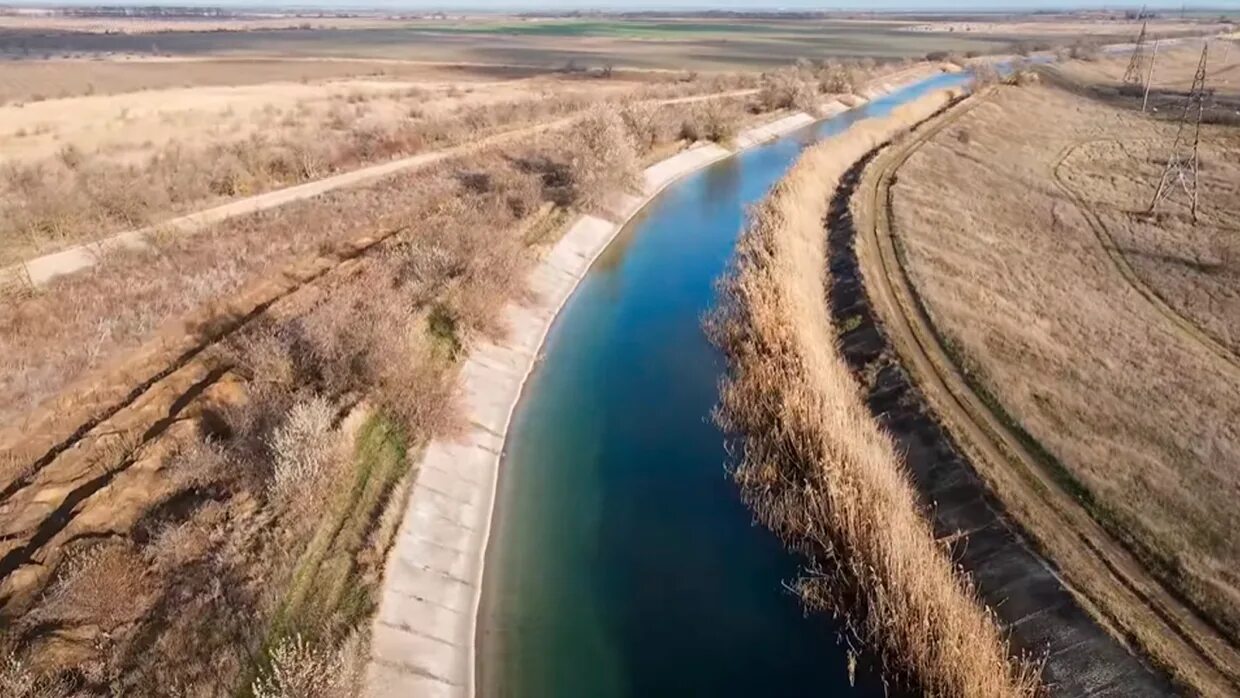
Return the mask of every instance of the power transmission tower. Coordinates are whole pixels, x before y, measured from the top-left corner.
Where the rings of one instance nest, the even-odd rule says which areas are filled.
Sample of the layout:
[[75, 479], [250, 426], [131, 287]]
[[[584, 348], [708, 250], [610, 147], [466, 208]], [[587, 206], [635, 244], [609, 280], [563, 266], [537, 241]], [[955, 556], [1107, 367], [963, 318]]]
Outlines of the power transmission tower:
[[1197, 222], [1199, 194], [1199, 151], [1201, 128], [1207, 94], [1206, 88], [1208, 47], [1208, 42], [1203, 49], [1192, 87], [1185, 101], [1184, 107], [1171, 153], [1148, 211], [1151, 215], [1162, 202], [1168, 198], [1178, 189], [1182, 190], [1189, 199], [1193, 223]]
[[1132, 87], [1141, 90], [1146, 71], [1145, 60], [1145, 42], [1147, 31], [1147, 22], [1143, 21], [1141, 30], [1134, 44], [1133, 52], [1128, 66], [1122, 80], [1122, 85], [1126, 88]]

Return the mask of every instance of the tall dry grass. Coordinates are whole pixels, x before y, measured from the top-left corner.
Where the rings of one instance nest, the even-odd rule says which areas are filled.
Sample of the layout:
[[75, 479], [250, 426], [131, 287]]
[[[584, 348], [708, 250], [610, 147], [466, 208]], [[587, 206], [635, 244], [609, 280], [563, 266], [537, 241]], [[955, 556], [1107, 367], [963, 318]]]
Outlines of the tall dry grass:
[[934, 537], [891, 440], [875, 423], [838, 348], [827, 305], [825, 217], [832, 190], [848, 167], [876, 145], [929, 116], [947, 101], [943, 94], [929, 96], [880, 121], [857, 125], [844, 135], [810, 149], [756, 210], [739, 244], [737, 261], [723, 284], [723, 305], [711, 324], [712, 337], [727, 355], [729, 370], [722, 389], [718, 420], [743, 445], [734, 475], [758, 517], [811, 559], [811, 574], [798, 585], [808, 605], [840, 615], [867, 646], [881, 651], [893, 672], [910, 674], [927, 694], [945, 696], [1031, 696], [1039, 690], [1035, 666], [1010, 658], [1008, 645], [991, 613], [978, 601], [969, 578], [956, 569]]

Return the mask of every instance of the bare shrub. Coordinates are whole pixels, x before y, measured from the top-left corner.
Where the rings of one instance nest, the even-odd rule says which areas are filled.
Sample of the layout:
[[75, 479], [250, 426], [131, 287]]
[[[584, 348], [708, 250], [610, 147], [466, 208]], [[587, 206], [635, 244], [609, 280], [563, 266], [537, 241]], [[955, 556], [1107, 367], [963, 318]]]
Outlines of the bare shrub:
[[818, 81], [820, 91], [827, 94], [847, 94], [855, 92], [861, 80], [859, 68], [834, 61], [826, 61], [821, 66], [818, 73]]
[[981, 87], [996, 84], [1001, 81], [1001, 76], [995, 65], [988, 63], [977, 63], [970, 70], [973, 76], [975, 87]]
[[653, 151], [659, 145], [681, 138], [678, 119], [684, 108], [679, 107], [660, 106], [642, 102], [636, 102], [627, 105], [621, 110], [620, 115], [627, 129], [632, 135], [639, 152], [646, 153]]
[[[20, 618], [21, 624], [71, 628], [91, 626], [100, 630], [100, 637], [89, 650], [75, 653], [76, 669], [91, 680], [98, 680], [107, 676], [106, 657], [124, 642], [110, 637], [113, 633], [124, 635], [124, 630], [142, 619], [156, 602], [158, 594], [153, 587], [144, 558], [129, 544], [108, 542], [75, 551], [59, 565], [56, 579], [40, 605]], [[54, 672], [55, 665], [45, 662], [43, 666]]]
[[1073, 59], [1088, 61], [1097, 61], [1101, 55], [1101, 50], [1099, 46], [1096, 42], [1084, 40], [1078, 40], [1072, 44], [1069, 50], [1069, 56]]
[[274, 432], [269, 441], [274, 463], [269, 491], [271, 499], [281, 507], [318, 491], [316, 485], [322, 481], [325, 468], [337, 457], [334, 446], [335, 436], [332, 432], [333, 410], [324, 398], [317, 396], [293, 406], [282, 425]]
[[15, 654], [9, 653], [0, 664], [0, 694], [8, 698], [61, 698], [69, 693], [69, 686], [59, 678], [42, 675], [33, 670]]
[[686, 115], [682, 123], [680, 134], [681, 138], [691, 141], [708, 140], [720, 143], [725, 143], [735, 136], [740, 127], [742, 114], [738, 105], [717, 100], [711, 100], [697, 105]]
[[358, 639], [354, 637], [345, 642], [340, 649], [325, 648], [308, 642], [298, 635], [282, 642], [270, 652], [271, 668], [266, 676], [255, 681], [251, 689], [255, 698], [350, 698], [360, 693], [363, 664], [358, 658], [364, 655]]
[[633, 139], [619, 115], [608, 109], [595, 109], [575, 127], [569, 137], [569, 161], [568, 172], [573, 202], [587, 210], [605, 205], [607, 198], [617, 192], [636, 187], [640, 173], [638, 156]]
[[773, 111], [781, 109], [796, 109], [807, 111], [814, 109], [814, 89], [808, 86], [796, 70], [783, 70], [764, 73], [757, 97], [758, 103], [763, 111]]

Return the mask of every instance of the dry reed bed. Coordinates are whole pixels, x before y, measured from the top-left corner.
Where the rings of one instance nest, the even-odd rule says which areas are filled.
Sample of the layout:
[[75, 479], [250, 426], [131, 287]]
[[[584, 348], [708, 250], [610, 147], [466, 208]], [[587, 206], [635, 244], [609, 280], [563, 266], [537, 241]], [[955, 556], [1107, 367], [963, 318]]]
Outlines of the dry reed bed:
[[1038, 692], [1037, 668], [1013, 659], [994, 617], [978, 601], [970, 581], [957, 570], [934, 538], [892, 442], [873, 420], [838, 348], [827, 304], [825, 216], [831, 193], [848, 167], [876, 145], [930, 116], [948, 100], [938, 93], [906, 107], [884, 120], [856, 125], [848, 133], [809, 150], [756, 211], [738, 246], [738, 259], [723, 285], [723, 305], [711, 322], [711, 334], [728, 358], [729, 370], [722, 391], [719, 421], [743, 446], [735, 476], [760, 519], [811, 559], [811, 574], [798, 585], [807, 603], [847, 619], [851, 629], [867, 646], [880, 650], [892, 674], [909, 676], [929, 694], [948, 696], [1029, 696]]

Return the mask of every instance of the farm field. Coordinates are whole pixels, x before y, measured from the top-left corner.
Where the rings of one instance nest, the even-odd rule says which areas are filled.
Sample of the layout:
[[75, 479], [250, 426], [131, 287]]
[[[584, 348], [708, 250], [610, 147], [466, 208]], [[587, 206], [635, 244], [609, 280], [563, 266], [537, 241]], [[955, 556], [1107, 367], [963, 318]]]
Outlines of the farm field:
[[[1175, 134], [1175, 124], [1143, 116], [1133, 104], [1037, 84], [1003, 88], [911, 155], [892, 190], [895, 238], [909, 275], [936, 331], [971, 385], [1025, 438], [1055, 481], [1134, 554], [1160, 582], [1188, 601], [1233, 648], [1240, 637], [1240, 553], [1235, 497], [1240, 488], [1240, 389], [1240, 259], [1237, 255], [1240, 213], [1240, 129], [1207, 123], [1201, 134], [1202, 208], [1200, 223], [1192, 225], [1184, 199], [1173, 199], [1153, 219], [1144, 215]], [[1212, 695], [1239, 670], [1220, 649], [1221, 674], [1197, 674], [1163, 654], [1165, 636], [1124, 609], [1097, 576], [1072, 562], [1075, 544], [1031, 518], [1021, 522], [1061, 563], [1067, 576], [1099, 604], [1105, 617], [1183, 680]], [[1028, 513], [1029, 502], [1007, 473], [987, 477], [1009, 509]], [[1185, 65], [1195, 66], [1200, 51], [1168, 56], [1162, 85], [1184, 90]], [[1061, 69], [1074, 75], [1113, 76], [1114, 65], [1087, 63]]]
[[994, 53], [1010, 48], [1014, 41], [1062, 36], [1035, 23], [1004, 32], [907, 31], [913, 21], [791, 20], [685, 20], [475, 19], [468, 21], [391, 19], [387, 25], [354, 28], [254, 29], [243, 31], [172, 31], [132, 33], [71, 32], [67, 31], [37, 32], [0, 26], [0, 55], [13, 58], [86, 57], [134, 57], [143, 55], [212, 56], [268, 55], [398, 59], [562, 67], [571, 62], [584, 66], [611, 64], [628, 68], [706, 70], [773, 67], [801, 58], [856, 57], [891, 59], [922, 56], [935, 51]]

